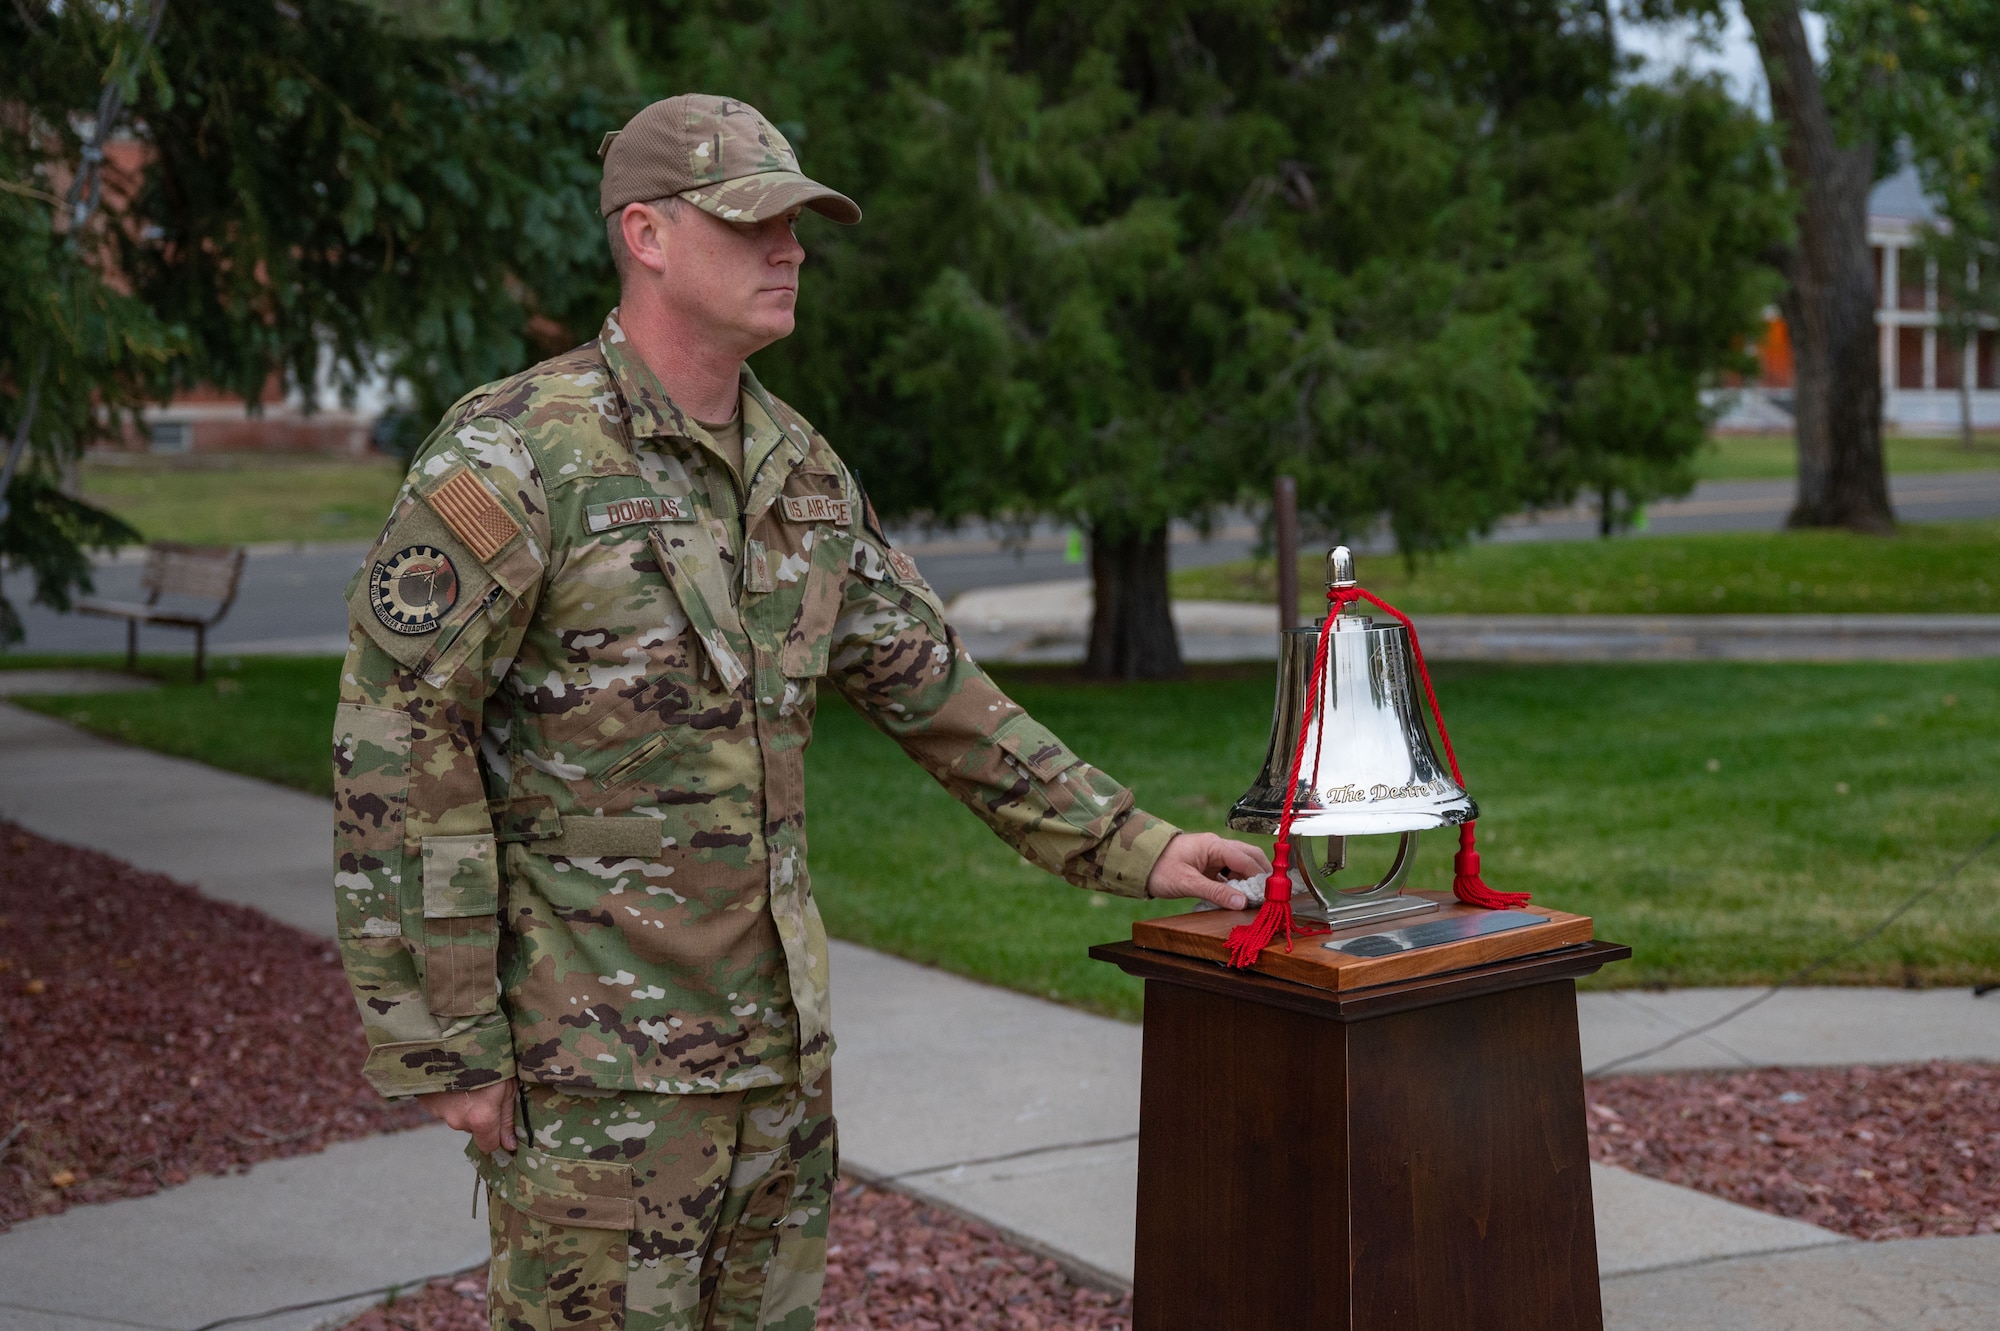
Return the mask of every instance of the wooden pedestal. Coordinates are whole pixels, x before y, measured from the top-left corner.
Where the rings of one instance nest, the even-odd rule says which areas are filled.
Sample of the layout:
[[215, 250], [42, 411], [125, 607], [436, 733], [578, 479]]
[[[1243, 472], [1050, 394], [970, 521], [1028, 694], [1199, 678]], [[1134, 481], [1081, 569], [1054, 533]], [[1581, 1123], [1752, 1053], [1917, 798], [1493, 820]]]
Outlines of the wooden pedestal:
[[1602, 1331], [1574, 979], [1631, 954], [1624, 946], [1587, 941], [1556, 951], [1338, 993], [1125, 942], [1092, 948], [1092, 954], [1146, 980], [1133, 1331]]

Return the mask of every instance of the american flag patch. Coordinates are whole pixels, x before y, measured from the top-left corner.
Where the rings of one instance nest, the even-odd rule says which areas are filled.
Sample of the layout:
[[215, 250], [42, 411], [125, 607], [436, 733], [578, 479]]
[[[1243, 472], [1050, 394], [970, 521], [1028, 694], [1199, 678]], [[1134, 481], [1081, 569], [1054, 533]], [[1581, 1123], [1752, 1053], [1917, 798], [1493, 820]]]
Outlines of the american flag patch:
[[485, 562], [507, 545], [519, 531], [519, 526], [481, 482], [470, 471], [460, 470], [427, 497], [427, 502], [477, 559]]

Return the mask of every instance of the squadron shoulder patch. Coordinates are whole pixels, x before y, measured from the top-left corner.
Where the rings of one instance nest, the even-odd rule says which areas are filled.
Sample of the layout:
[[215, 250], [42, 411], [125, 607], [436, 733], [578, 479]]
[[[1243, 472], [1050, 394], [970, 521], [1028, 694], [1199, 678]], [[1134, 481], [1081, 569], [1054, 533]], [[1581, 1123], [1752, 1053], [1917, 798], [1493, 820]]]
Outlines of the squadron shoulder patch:
[[456, 570], [449, 557], [434, 547], [420, 544], [407, 547], [387, 559], [375, 563], [370, 571], [369, 602], [379, 621], [392, 632], [413, 636], [433, 632], [458, 599], [459, 584]]
[[460, 470], [427, 497], [427, 501], [456, 536], [465, 543], [475, 558], [485, 562], [510, 542], [520, 529], [514, 519], [470, 471]]
[[832, 522], [845, 526], [852, 522], [853, 500], [816, 495], [799, 496], [785, 495], [780, 497], [785, 520], [792, 522]]
[[921, 575], [913, 559], [904, 552], [891, 548], [886, 553], [886, 560], [894, 576], [898, 581], [906, 584], [921, 581]]

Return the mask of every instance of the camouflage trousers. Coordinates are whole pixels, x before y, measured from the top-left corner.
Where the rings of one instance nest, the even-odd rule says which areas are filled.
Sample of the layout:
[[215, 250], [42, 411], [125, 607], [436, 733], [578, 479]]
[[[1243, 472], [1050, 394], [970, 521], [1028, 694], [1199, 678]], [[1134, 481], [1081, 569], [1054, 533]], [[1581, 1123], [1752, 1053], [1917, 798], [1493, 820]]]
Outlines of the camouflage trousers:
[[492, 1251], [489, 1303], [492, 1331], [812, 1331], [824, 1278], [829, 1212], [838, 1166], [828, 1078], [814, 1084], [770, 1087], [737, 1093], [681, 1096], [524, 1085], [522, 1150], [490, 1159], [470, 1149], [489, 1190]]

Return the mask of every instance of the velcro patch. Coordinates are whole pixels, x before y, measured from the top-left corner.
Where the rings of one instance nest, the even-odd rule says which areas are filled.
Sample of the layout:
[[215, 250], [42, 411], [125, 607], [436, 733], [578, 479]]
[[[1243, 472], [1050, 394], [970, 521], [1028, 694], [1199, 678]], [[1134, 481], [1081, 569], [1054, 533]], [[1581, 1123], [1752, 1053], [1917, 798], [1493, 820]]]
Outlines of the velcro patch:
[[845, 526], [852, 522], [853, 500], [815, 495], [802, 496], [780, 495], [783, 514], [786, 520], [793, 522], [832, 522]]
[[464, 542], [475, 558], [483, 562], [493, 557], [519, 532], [519, 526], [501, 504], [470, 471], [460, 470], [427, 496], [427, 501], [456, 536]]
[[592, 505], [586, 509], [587, 528], [595, 534], [619, 526], [645, 523], [694, 521], [697, 515], [691, 499], [684, 496], [647, 495]]
[[406, 637], [436, 632], [444, 616], [458, 601], [460, 588], [457, 572], [448, 555], [430, 545], [414, 544], [373, 565], [369, 573], [368, 590], [369, 603], [379, 621], [392, 632]]
[[886, 552], [886, 559], [893, 575], [899, 582], [912, 583], [920, 581], [920, 574], [914, 561], [909, 555], [899, 550], [891, 549]]

